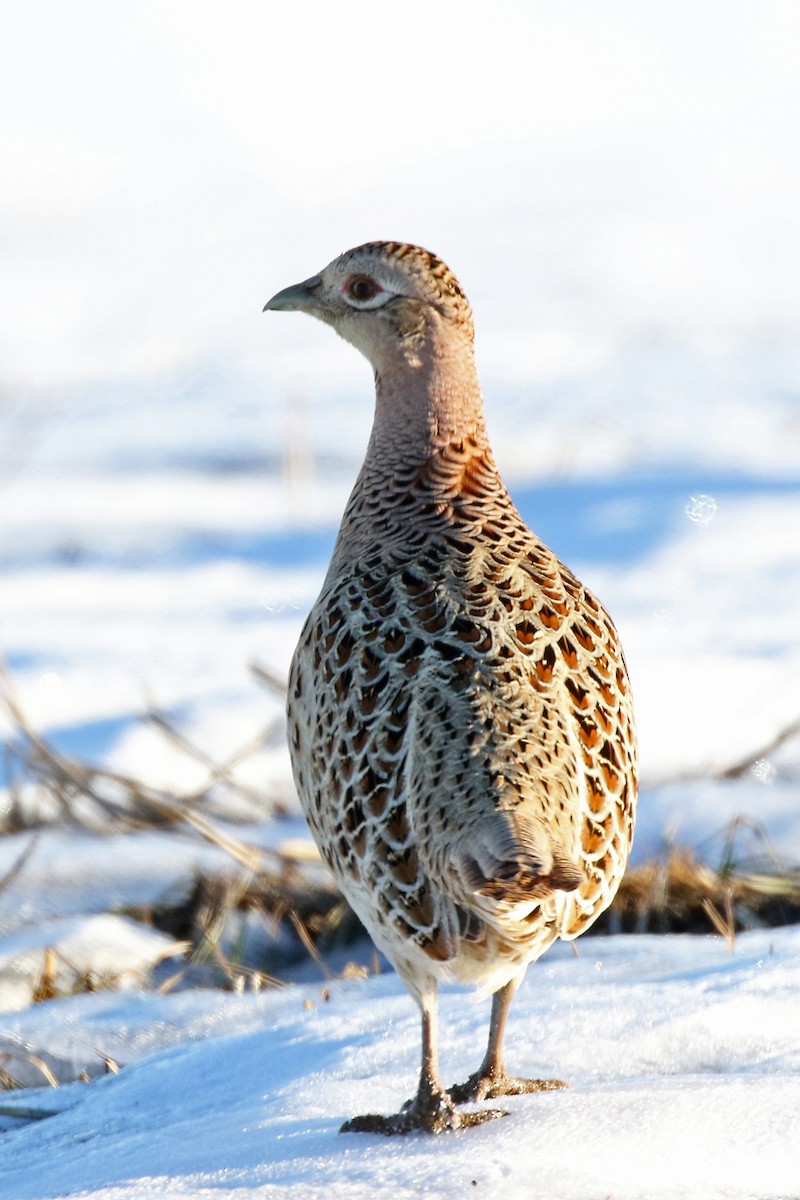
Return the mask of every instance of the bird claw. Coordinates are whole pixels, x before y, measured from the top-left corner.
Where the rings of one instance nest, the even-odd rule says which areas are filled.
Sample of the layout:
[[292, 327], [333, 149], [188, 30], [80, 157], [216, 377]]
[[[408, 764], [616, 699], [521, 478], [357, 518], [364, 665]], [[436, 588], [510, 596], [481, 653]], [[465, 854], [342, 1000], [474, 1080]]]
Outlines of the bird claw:
[[528, 1094], [545, 1091], [558, 1090], [570, 1087], [566, 1082], [556, 1079], [543, 1080], [512, 1077], [504, 1072], [488, 1074], [482, 1071], [478, 1071], [467, 1079], [464, 1083], [455, 1085], [449, 1089], [449, 1095], [455, 1104], [460, 1104], [496, 1098], [502, 1096]]
[[464, 1113], [456, 1110], [449, 1096], [443, 1093], [428, 1102], [420, 1105], [418, 1098], [408, 1101], [398, 1113], [387, 1116], [376, 1114], [367, 1114], [354, 1117], [341, 1126], [339, 1133], [376, 1133], [386, 1136], [405, 1135], [418, 1131], [435, 1134], [473, 1126], [508, 1115], [505, 1110], [488, 1109]]

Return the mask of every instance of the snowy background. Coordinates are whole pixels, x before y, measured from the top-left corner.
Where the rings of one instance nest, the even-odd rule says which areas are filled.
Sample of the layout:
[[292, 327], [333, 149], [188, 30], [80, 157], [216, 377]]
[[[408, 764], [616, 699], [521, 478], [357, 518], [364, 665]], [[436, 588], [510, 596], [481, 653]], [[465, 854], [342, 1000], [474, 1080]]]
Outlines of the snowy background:
[[[714, 860], [724, 827], [739, 814], [762, 824], [785, 863], [800, 862], [800, 745], [790, 741], [735, 782], [712, 778], [800, 717], [800, 158], [796, 138], [800, 17], [794, 3], [544, 4], [368, 4], [42, 3], [5, 6], [0, 56], [0, 648], [29, 719], [59, 748], [169, 788], [199, 787], [204, 773], [140, 718], [154, 704], [216, 759], [234, 752], [280, 713], [280, 703], [251, 678], [253, 659], [282, 675], [317, 587], [370, 429], [370, 368], [318, 323], [260, 311], [275, 290], [311, 274], [344, 248], [381, 236], [416, 241], [439, 253], [457, 272], [475, 308], [478, 356], [497, 461], [527, 521], [601, 596], [621, 628], [638, 704], [644, 785], [635, 856], [640, 862], [675, 840]], [[785, 1120], [800, 1105], [796, 1021], [789, 998], [800, 972], [796, 929], [741, 936], [732, 957], [718, 939], [610, 939], [551, 954], [532, 972], [512, 1014], [510, 1049], [524, 1069], [568, 1075], [572, 1092], [513, 1103], [507, 1120], [433, 1146], [336, 1139], [338, 1124], [360, 1106], [389, 1111], [413, 1089], [417, 1017], [394, 977], [303, 986], [264, 996], [96, 994], [29, 1007], [23, 981], [48, 946], [72, 962], [136, 972], [179, 948], [109, 910], [150, 901], [224, 856], [191, 840], [146, 833], [102, 841], [72, 829], [42, 832], [22, 870], [0, 896], [0, 1053], [45, 1057], [59, 1079], [114, 1057], [127, 1069], [99, 1083], [15, 1094], [14, 1103], [69, 1110], [1, 1136], [8, 1197], [210, 1195], [368, 1196], [399, 1180], [411, 1194], [549, 1197], [800, 1196], [800, 1173]], [[265, 805], [248, 816], [248, 838], [268, 846], [301, 835], [280, 737], [244, 769]], [[479, 1056], [486, 1013], [454, 991], [445, 998], [444, 1056], [455, 1077]], [[19, 833], [0, 839], [0, 880], [32, 839]]]

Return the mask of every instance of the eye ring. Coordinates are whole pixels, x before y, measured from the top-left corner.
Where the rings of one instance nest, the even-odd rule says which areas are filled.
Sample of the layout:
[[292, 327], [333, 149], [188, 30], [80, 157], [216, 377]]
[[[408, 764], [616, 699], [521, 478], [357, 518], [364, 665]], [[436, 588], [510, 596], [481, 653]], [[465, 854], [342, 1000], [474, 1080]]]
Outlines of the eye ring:
[[365, 275], [355, 275], [348, 280], [345, 286], [345, 291], [349, 297], [358, 302], [365, 302], [371, 300], [383, 290], [374, 280]]

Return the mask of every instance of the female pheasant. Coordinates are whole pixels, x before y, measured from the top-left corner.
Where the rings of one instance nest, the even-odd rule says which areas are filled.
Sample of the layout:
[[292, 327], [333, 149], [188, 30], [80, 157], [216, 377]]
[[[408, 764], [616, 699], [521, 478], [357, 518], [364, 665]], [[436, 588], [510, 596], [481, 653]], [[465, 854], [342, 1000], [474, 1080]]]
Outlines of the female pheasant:
[[[637, 784], [636, 747], [628, 674], [614, 626], [599, 602], [525, 525], [500, 479], [489, 444], [474, 359], [472, 310], [455, 276], [438, 257], [414, 245], [376, 241], [348, 251], [312, 277], [273, 296], [266, 309], [303, 311], [324, 320], [367, 357], [375, 371], [376, 413], [365, 460], [347, 506], [322, 591], [303, 629], [291, 666], [287, 711], [290, 750], [298, 795], [318, 845], [348, 900], [422, 1009], [422, 1066], [417, 1094], [396, 1115], [355, 1117], [342, 1130], [390, 1133], [455, 1129], [501, 1115], [497, 1110], [461, 1111], [463, 1102], [563, 1086], [559, 1081], [517, 1079], [506, 1075], [502, 1042], [510, 1003], [527, 967], [557, 939], [577, 938], [610, 903], [622, 878], [632, 839]], [[445, 1090], [440, 1081], [437, 1048], [437, 984], [444, 980], [474, 984], [493, 997], [488, 1049], [480, 1069], [463, 1084]]]

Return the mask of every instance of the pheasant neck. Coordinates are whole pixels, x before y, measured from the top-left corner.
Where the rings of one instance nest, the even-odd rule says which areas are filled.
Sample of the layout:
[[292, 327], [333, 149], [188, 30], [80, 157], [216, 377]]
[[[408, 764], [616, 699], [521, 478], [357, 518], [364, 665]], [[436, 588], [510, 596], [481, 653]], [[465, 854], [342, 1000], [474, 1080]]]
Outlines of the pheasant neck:
[[402, 464], [423, 463], [452, 443], [473, 440], [480, 450], [488, 446], [482, 397], [470, 343], [451, 348], [428, 347], [418, 356], [409, 356], [384, 365], [376, 373], [376, 413], [367, 454], [369, 465], [391, 468]]

